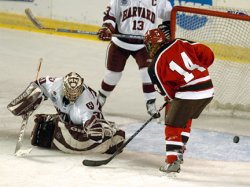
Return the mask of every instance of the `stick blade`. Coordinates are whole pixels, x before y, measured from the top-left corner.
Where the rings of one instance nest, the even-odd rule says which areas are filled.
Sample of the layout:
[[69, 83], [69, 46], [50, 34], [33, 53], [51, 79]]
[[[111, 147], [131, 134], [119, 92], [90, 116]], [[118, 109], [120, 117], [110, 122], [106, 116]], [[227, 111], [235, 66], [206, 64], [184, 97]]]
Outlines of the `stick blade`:
[[20, 157], [27, 156], [29, 153], [30, 155], [30, 153], [32, 150], [32, 148], [28, 148], [30, 149], [22, 149], [24, 150], [20, 149], [17, 151], [16, 151], [14, 155], [18, 157]]
[[90, 160], [86, 159], [82, 161], [82, 164], [86, 166], [94, 166], [92, 167], [97, 166], [105, 165], [107, 164], [114, 158], [119, 154], [123, 151], [122, 150], [125, 146], [125, 144], [123, 144], [112, 156], [106, 159], [102, 160]]
[[106, 165], [110, 160], [111, 159], [103, 160], [86, 160], [88, 159], [82, 161], [83, 166], [84, 165], [87, 166], [97, 167], [96, 166]]
[[43, 25], [36, 19], [32, 12], [30, 8], [26, 8], [25, 11], [26, 16], [27, 16], [32, 23], [39, 29], [44, 29]]

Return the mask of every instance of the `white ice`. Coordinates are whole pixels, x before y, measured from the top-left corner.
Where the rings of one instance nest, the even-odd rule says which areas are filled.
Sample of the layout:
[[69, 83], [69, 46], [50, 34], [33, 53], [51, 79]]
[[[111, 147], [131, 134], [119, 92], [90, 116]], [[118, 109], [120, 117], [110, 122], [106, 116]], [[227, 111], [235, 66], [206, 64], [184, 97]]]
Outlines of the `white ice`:
[[[98, 91], [105, 69], [105, 51], [108, 43], [50, 35], [4, 29], [0, 29], [0, 91], [0, 186], [50, 187], [54, 186], [81, 187], [183, 187], [196, 187], [250, 187], [250, 128], [248, 120], [209, 117], [203, 116], [195, 121], [182, 168], [181, 173], [171, 176], [161, 172], [157, 169], [164, 163], [164, 127], [162, 123], [153, 122], [148, 124], [128, 145], [123, 152], [106, 165], [98, 167], [87, 167], [82, 165], [82, 159], [105, 159], [109, 155], [72, 155], [50, 150], [34, 147], [31, 153], [24, 157], [14, 157], [14, 151], [21, 122], [21, 118], [13, 116], [6, 108], [7, 104], [25, 89], [28, 84], [35, 78], [38, 61], [41, 56], [44, 60], [41, 70], [40, 76], [50, 75], [55, 76], [62, 76], [71, 71], [76, 71], [84, 76], [86, 84]], [[108, 119], [114, 121], [127, 132], [127, 137], [132, 135], [149, 117], [146, 113], [145, 105], [141, 89], [141, 82], [135, 62], [130, 58], [126, 69], [118, 86], [107, 101], [104, 111]], [[55, 111], [50, 102], [46, 102], [38, 109], [37, 113], [54, 113]], [[32, 118], [30, 118], [25, 136], [24, 149], [30, 148], [29, 135], [32, 129]], [[240, 141], [237, 145], [233, 143], [233, 135], [240, 135]], [[157, 102], [159, 106], [163, 103], [163, 99], [159, 96]]]

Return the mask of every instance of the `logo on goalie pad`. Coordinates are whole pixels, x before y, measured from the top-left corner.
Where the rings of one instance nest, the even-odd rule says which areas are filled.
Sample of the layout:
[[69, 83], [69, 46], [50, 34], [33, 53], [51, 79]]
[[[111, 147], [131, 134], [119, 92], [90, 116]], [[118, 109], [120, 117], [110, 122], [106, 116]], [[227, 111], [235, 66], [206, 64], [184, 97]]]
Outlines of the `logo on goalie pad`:
[[78, 132], [84, 134], [86, 134], [85, 130], [75, 127], [70, 127], [70, 131], [71, 130], [75, 132]]

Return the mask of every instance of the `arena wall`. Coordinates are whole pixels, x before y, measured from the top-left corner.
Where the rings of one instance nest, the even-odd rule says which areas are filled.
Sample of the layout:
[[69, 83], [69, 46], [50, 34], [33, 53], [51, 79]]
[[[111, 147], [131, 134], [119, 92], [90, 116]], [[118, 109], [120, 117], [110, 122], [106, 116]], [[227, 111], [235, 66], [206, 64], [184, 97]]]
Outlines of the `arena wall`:
[[[101, 25], [102, 21], [103, 13], [105, 10], [106, 6], [109, 2], [109, 0], [93, 0], [89, 1], [85, 0], [75, 0], [71, 1], [67, 0], [0, 0], [0, 12], [5, 13], [24, 14], [24, 8], [30, 8], [40, 17], [50, 18], [51, 19], [64, 21], [75, 22], [83, 24]], [[222, 6], [240, 8], [250, 8], [250, 1], [248, 0], [188, 0], [170, 0], [171, 4], [175, 6], [176, 5], [201, 6], [199, 5], [206, 6]]]

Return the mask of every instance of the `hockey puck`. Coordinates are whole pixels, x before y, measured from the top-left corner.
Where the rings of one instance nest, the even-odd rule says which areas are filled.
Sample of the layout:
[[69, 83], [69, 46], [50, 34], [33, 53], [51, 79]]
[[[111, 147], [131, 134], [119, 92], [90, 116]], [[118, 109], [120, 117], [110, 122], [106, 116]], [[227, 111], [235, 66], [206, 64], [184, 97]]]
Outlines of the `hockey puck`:
[[234, 143], [238, 143], [240, 139], [239, 136], [234, 136], [233, 141]]

